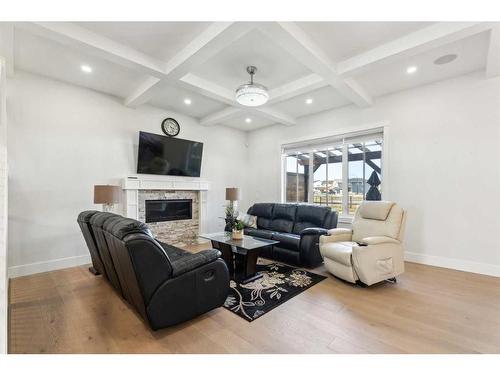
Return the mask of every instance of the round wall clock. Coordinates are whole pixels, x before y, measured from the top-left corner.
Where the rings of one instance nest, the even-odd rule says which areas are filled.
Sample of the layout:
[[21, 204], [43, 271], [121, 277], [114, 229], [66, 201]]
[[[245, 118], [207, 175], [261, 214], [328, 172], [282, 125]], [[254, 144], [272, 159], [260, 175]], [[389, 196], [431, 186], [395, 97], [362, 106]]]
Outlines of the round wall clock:
[[172, 136], [170, 137], [176, 136], [179, 134], [180, 130], [180, 126], [178, 122], [174, 119], [172, 118], [167, 118], [162, 121], [162, 122], [161, 126], [162, 130], [167, 136]]

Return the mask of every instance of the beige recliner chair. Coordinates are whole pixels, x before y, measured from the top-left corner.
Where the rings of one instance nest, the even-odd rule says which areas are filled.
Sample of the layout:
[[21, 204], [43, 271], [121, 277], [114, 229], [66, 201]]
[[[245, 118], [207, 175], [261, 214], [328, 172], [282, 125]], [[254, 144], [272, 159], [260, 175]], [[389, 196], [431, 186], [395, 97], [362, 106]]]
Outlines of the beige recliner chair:
[[320, 236], [320, 251], [323, 257], [326, 269], [334, 275], [344, 280], [355, 283], [359, 280], [367, 286], [384, 280], [391, 279], [395, 281], [395, 277], [404, 272], [404, 262], [403, 258], [404, 252], [402, 244], [406, 218], [406, 212], [394, 202], [382, 201], [364, 201], [356, 212], [351, 229], [339, 228], [329, 230], [329, 236]]

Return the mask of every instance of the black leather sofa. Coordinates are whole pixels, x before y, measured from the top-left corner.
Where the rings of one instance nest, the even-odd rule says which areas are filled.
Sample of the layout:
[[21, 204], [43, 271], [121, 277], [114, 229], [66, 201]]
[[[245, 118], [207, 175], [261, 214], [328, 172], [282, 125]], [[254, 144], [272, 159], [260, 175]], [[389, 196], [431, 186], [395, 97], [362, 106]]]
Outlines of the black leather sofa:
[[80, 213], [77, 220], [89, 249], [95, 270], [103, 274], [118, 293], [133, 306], [146, 322], [155, 330], [183, 322], [223, 305], [229, 292], [229, 273], [225, 262], [220, 258], [221, 252], [215, 249], [204, 250], [194, 254], [173, 246], [155, 240], [146, 224], [114, 214], [95, 211], [85, 211]]
[[313, 268], [324, 262], [319, 250], [319, 236], [328, 234], [327, 230], [337, 226], [338, 216], [337, 212], [327, 207], [303, 204], [291, 204], [257, 203], [248, 209], [247, 213], [257, 217], [257, 228], [245, 228], [245, 234], [257, 237], [279, 241], [277, 245], [266, 247], [261, 250], [260, 256], [283, 262]]

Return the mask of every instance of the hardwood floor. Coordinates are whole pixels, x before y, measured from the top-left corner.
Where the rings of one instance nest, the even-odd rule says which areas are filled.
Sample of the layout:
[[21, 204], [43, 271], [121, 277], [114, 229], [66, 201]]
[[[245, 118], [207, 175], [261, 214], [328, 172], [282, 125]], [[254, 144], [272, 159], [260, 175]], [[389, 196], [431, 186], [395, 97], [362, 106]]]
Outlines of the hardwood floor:
[[[133, 310], [121, 299], [101, 276], [94, 276], [83, 266], [13, 279], [10, 283], [10, 321], [9, 352], [14, 353], [500, 353], [500, 278], [491, 277], [416, 264], [406, 263], [406, 274], [398, 278], [398, 284], [385, 283], [368, 288], [361, 288], [330, 277], [250, 323], [221, 307], [184, 324], [155, 332], [150, 330]], [[322, 266], [312, 272], [327, 274]]]

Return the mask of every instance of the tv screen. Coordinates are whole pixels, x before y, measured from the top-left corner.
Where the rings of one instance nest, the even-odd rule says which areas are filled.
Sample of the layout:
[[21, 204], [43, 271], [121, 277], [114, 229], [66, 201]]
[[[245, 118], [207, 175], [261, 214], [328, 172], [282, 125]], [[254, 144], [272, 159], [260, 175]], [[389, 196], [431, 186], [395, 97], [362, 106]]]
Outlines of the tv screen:
[[144, 174], [169, 175], [196, 177], [200, 177], [203, 143], [181, 139], [168, 137], [145, 132], [140, 132], [139, 138], [138, 159], [137, 173]]

